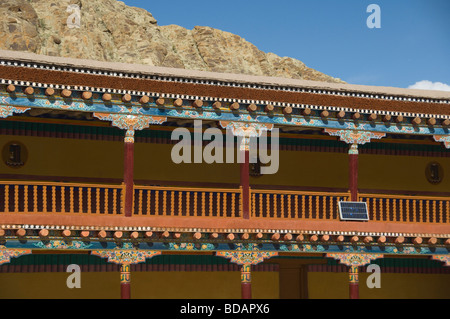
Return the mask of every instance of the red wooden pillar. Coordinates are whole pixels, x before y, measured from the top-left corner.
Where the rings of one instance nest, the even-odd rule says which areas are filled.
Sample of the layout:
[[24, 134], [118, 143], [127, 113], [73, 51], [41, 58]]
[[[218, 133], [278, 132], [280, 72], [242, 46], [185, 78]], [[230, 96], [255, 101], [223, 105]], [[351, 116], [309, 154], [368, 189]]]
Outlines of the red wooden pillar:
[[125, 195], [124, 211], [127, 218], [132, 216], [133, 203], [134, 195], [134, 130], [127, 130], [124, 145], [124, 173]]
[[358, 277], [359, 277], [358, 271], [359, 273], [358, 266], [352, 266], [354, 265], [350, 266], [349, 275], [349, 295], [350, 299], [359, 299], [359, 281]]
[[252, 299], [251, 277], [251, 264], [243, 264], [241, 268], [241, 293], [242, 299]]
[[250, 217], [250, 197], [249, 174], [249, 151], [247, 148], [245, 151], [243, 150], [244, 161], [240, 165], [240, 182], [242, 190], [242, 194], [243, 198], [242, 200], [243, 208], [243, 218], [245, 219], [249, 219]]
[[349, 154], [349, 188], [351, 195], [351, 201], [355, 203], [358, 199], [358, 146], [357, 144], [353, 144], [350, 149]]
[[131, 290], [130, 269], [130, 264], [121, 264], [120, 274], [121, 278], [121, 299], [131, 299]]

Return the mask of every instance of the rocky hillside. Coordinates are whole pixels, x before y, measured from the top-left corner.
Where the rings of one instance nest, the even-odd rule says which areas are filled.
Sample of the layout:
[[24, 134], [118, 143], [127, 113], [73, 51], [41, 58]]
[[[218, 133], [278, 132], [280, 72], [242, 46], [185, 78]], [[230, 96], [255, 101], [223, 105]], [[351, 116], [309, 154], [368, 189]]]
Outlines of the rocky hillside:
[[[128, 6], [118, 0], [0, 0], [0, 49], [26, 51], [45, 55], [91, 59], [95, 60], [141, 64], [220, 72], [283, 77], [330, 82], [343, 82], [305, 66], [305, 64], [298, 60], [260, 51], [257, 47], [236, 35], [208, 27], [197, 26], [192, 31], [176, 25], [159, 26], [152, 14], [143, 9]], [[79, 5], [81, 14], [80, 28], [69, 28], [66, 21], [71, 14], [67, 9], [70, 4]]]

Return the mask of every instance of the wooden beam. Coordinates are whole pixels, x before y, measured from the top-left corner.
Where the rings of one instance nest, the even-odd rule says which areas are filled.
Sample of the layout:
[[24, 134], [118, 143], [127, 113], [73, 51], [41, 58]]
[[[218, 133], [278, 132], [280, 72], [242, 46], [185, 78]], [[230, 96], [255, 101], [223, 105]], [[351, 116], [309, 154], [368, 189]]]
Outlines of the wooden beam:
[[141, 104], [145, 104], [149, 103], [150, 99], [148, 96], [145, 95], [143, 96], [139, 99], [139, 103]]
[[81, 96], [83, 98], [81, 99], [87, 100], [91, 99], [92, 95], [92, 92], [88, 91], [84, 91], [86, 92], [83, 92]]
[[48, 96], [53, 96], [55, 94], [55, 90], [52, 88], [47, 88], [45, 91], [45, 95]]
[[293, 111], [292, 107], [288, 107], [290, 106], [286, 107], [283, 109], [283, 114], [288, 115], [292, 114], [293, 112]]
[[203, 101], [198, 99], [196, 100], [192, 103], [192, 106], [196, 108], [200, 108], [203, 107]]
[[281, 236], [280, 233], [275, 233], [271, 236], [271, 240], [274, 241], [279, 241]]
[[6, 91], [9, 93], [11, 93], [15, 92], [16, 88], [14, 85], [10, 84], [6, 87]]
[[130, 94], [126, 94], [122, 96], [122, 102], [126, 103], [130, 102], [132, 98]]
[[268, 104], [265, 108], [265, 112], [269, 113], [274, 111], [274, 106], [270, 104]]
[[68, 98], [71, 97], [72, 93], [72, 91], [65, 89], [64, 88], [61, 92], [61, 96], [64, 98]]
[[251, 104], [247, 107], [248, 112], [255, 112], [257, 111], [257, 107], [256, 104], [253, 103]]
[[230, 109], [234, 111], [235, 111], [239, 110], [240, 106], [239, 103], [235, 102], [236, 103], [232, 103], [230, 106]]
[[112, 95], [108, 93], [104, 93], [102, 96], [102, 100], [106, 102], [108, 102], [112, 100]]
[[32, 87], [27, 87], [24, 89], [24, 93], [27, 95], [33, 95], [34, 93], [34, 88]]
[[41, 229], [39, 232], [39, 236], [42, 237], [47, 237], [49, 234], [49, 230], [47, 229]]

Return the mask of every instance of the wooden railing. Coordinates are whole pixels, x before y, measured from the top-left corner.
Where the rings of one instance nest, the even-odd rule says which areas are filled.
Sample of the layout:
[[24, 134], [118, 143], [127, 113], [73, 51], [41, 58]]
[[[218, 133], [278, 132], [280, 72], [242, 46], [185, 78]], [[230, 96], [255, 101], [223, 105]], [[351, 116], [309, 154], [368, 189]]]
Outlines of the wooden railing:
[[374, 194], [359, 194], [359, 200], [367, 203], [369, 215], [371, 221], [388, 222], [417, 223], [437, 223], [441, 224], [450, 223], [450, 197], [429, 197], [407, 196], [386, 195]]
[[124, 190], [122, 185], [105, 185], [62, 183], [7, 181], [2, 181], [0, 184], [0, 212], [7, 213], [51, 213], [74, 214], [121, 215]]
[[[10, 181], [0, 181], [0, 213], [86, 214], [95, 215], [123, 215], [124, 185], [107, 185], [64, 183]], [[242, 218], [242, 189], [187, 188], [151, 186], [135, 186], [133, 216]], [[251, 218], [276, 219], [339, 221], [338, 201], [349, 201], [349, 193], [313, 192], [262, 190], [250, 190], [250, 206]], [[435, 197], [401, 196], [374, 194], [358, 194], [358, 200], [366, 202], [369, 212], [370, 222], [413, 223], [450, 224], [450, 197]]]
[[145, 216], [164, 216], [181, 217], [185, 216], [198, 217], [241, 217], [241, 190], [237, 189], [206, 189], [159, 187], [147, 186], [135, 186], [134, 211], [134, 215]]
[[251, 210], [253, 218], [293, 219], [320, 220], [339, 220], [339, 214], [338, 201], [349, 201], [349, 193], [302, 192], [286, 191], [251, 190]]

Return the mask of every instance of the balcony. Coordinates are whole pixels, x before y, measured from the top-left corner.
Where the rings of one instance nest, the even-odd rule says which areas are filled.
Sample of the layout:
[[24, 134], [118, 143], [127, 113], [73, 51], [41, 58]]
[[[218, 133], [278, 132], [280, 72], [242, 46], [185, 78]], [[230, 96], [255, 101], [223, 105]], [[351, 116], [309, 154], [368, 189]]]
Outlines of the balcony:
[[143, 186], [134, 186], [133, 216], [128, 218], [124, 217], [124, 203], [125, 185], [117, 185], [44, 182], [0, 181], [0, 215], [5, 223], [54, 224], [56, 220], [65, 225], [83, 225], [85, 220], [87, 225], [133, 225], [159, 227], [230, 228], [253, 229], [290, 229], [338, 231], [349, 230], [383, 232], [448, 232], [450, 220], [450, 197], [399, 196], [375, 194], [358, 194], [359, 200], [367, 203], [370, 217], [370, 222], [340, 222], [338, 207], [338, 201], [349, 201], [350, 193], [261, 190], [250, 190], [250, 220], [243, 219], [242, 206], [242, 189], [232, 189]]

